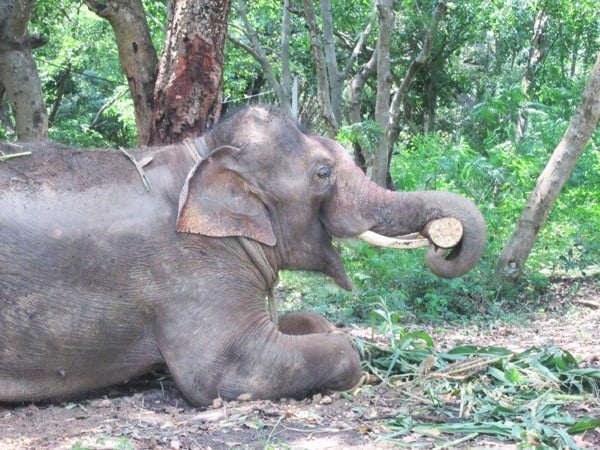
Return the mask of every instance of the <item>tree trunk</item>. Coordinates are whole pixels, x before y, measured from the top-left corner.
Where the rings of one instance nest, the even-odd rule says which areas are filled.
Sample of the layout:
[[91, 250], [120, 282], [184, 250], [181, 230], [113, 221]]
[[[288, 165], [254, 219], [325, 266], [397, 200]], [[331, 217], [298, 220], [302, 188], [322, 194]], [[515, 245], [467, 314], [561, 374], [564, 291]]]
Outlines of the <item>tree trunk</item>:
[[[343, 83], [349, 76], [366, 42], [371, 30], [374, 14], [370, 18], [365, 28], [358, 38], [351, 54], [347, 59], [343, 70], [339, 72], [335, 46], [331, 4], [329, 0], [319, 0], [323, 18], [323, 32], [319, 34], [313, 2], [307, 0], [304, 5], [304, 15], [309, 33], [317, 70], [318, 94], [318, 101], [321, 108], [321, 114], [326, 124], [330, 135], [335, 136], [342, 121]], [[234, 7], [243, 23], [244, 34], [251, 44], [247, 44], [229, 34], [228, 39], [253, 57], [261, 66], [265, 75], [278, 98], [280, 107], [296, 118], [298, 117], [297, 96], [293, 92], [298, 83], [292, 76], [290, 66], [289, 53], [291, 25], [291, 0], [283, 0], [280, 61], [281, 65], [281, 75], [278, 81], [273, 64], [267, 57], [258, 35], [247, 16], [246, 0], [237, 0]], [[357, 93], [359, 99], [364, 81]], [[358, 117], [360, 122], [360, 109], [358, 109]]]
[[66, 68], [67, 69], [62, 70], [57, 79], [56, 82], [57, 83], [56, 96], [53, 102], [48, 119], [50, 126], [54, 123], [64, 96], [66, 84], [71, 79], [71, 73], [72, 69], [69, 63]]
[[6, 102], [5, 90], [1, 81], [0, 84], [0, 126], [4, 127], [6, 135], [5, 137], [12, 138], [15, 134], [15, 126], [12, 120], [10, 113], [10, 109], [7, 100]]
[[332, 112], [338, 125], [341, 126], [343, 120], [342, 113], [342, 95], [343, 87], [341, 82], [335, 48], [335, 43], [332, 12], [331, 4], [329, 0], [320, 0], [322, 21], [323, 23], [323, 41], [325, 60], [325, 64], [327, 71], [327, 76], [329, 83], [329, 93], [331, 101]]
[[178, 142], [187, 137], [197, 136], [218, 121], [221, 112], [222, 92], [223, 52], [227, 29], [227, 21], [230, 4], [230, 0], [172, 0], [169, 4], [169, 14], [165, 46], [161, 58], [154, 96], [154, 107], [150, 144]]
[[291, 0], [283, 0], [283, 8], [281, 32], [281, 82], [284, 87], [284, 91], [288, 95], [290, 107], [292, 117], [296, 120], [298, 119], [297, 94], [297, 81], [293, 81], [290, 63], [290, 46], [291, 24], [291, 15], [290, 10], [291, 4]]
[[149, 144], [153, 109], [153, 98], [158, 60], [152, 42], [144, 10], [140, 0], [132, 0], [117, 2], [111, 2], [91, 0], [84, 0], [85, 4], [98, 15], [108, 20], [115, 34], [122, 69], [128, 81], [129, 89], [134, 105], [138, 145]]
[[389, 128], [389, 142], [393, 145], [399, 135], [400, 129], [400, 119], [402, 111], [400, 107], [403, 103], [410, 85], [417, 74], [424, 66], [430, 57], [437, 31], [441, 20], [447, 12], [447, 5], [445, 0], [438, 0], [435, 11], [432, 16], [432, 22], [424, 38], [423, 45], [419, 54], [410, 64], [408, 69], [404, 77], [393, 98], [391, 106], [391, 122]]
[[0, 7], [0, 79], [11, 107], [15, 120], [17, 138], [22, 141], [44, 139], [48, 137], [48, 119], [41, 86], [36, 64], [31, 51], [34, 46], [42, 45], [45, 41], [39, 38], [34, 38], [29, 35], [27, 30], [30, 14], [35, 0], [12, 0]]
[[[379, 13], [379, 28], [377, 42], [377, 92], [375, 110], [375, 121], [381, 126], [383, 130], [387, 130], [390, 122], [390, 104], [391, 78], [390, 52], [391, 44], [391, 37], [394, 19], [392, 8], [393, 0], [377, 0], [377, 5]], [[384, 132], [380, 138], [378, 144], [374, 157], [371, 177], [375, 183], [383, 187], [387, 187], [387, 181], [389, 150], [392, 144], [389, 140], [388, 132]]]
[[339, 130], [340, 125], [335, 116], [332, 104], [331, 93], [331, 83], [336, 81], [328, 77], [326, 58], [321, 37], [318, 32], [316, 16], [312, 2], [312, 0], [303, 0], [304, 10], [304, 15], [309, 34], [315, 62], [317, 79], [317, 94], [322, 116], [326, 124], [328, 137], [335, 138]]
[[[349, 120], [351, 124], [356, 124], [362, 122], [362, 116], [360, 104], [361, 95], [363, 91], [365, 84], [370, 77], [374, 76], [376, 72], [377, 54], [376, 49], [372, 54], [368, 62], [363, 65], [354, 77], [350, 80], [348, 107]], [[353, 143], [354, 153], [354, 162], [366, 172], [367, 167], [367, 159], [358, 141]]]
[[562, 188], [570, 176], [589, 139], [597, 127], [600, 116], [600, 53], [597, 59], [582, 97], [582, 101], [575, 113], [562, 139], [554, 151], [547, 165], [538, 179], [535, 187], [529, 198], [513, 233], [506, 244], [500, 256], [496, 270], [497, 275], [505, 280], [515, 281], [522, 273], [524, 265], [536, 240], [539, 231], [542, 227], [551, 211], [552, 207]]

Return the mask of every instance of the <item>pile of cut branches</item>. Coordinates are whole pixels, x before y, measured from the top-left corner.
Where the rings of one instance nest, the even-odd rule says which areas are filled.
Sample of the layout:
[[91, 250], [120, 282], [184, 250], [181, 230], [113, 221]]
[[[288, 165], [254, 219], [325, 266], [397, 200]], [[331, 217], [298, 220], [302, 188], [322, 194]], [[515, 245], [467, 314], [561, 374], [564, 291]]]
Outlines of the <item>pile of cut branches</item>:
[[571, 353], [556, 347], [534, 348], [518, 353], [499, 347], [460, 346], [447, 351], [436, 351], [432, 338], [425, 332], [402, 332], [391, 339], [391, 346], [362, 341], [357, 344], [362, 353], [366, 368], [376, 377], [396, 389], [402, 407], [388, 425], [393, 433], [386, 437], [402, 444], [410, 434], [410, 446], [418, 445], [414, 436], [421, 436], [430, 444], [433, 440], [435, 448], [451, 448], [484, 435], [519, 444], [523, 448], [549, 447], [559, 449], [581, 449], [575, 435], [595, 434], [600, 427], [600, 368], [582, 367]]

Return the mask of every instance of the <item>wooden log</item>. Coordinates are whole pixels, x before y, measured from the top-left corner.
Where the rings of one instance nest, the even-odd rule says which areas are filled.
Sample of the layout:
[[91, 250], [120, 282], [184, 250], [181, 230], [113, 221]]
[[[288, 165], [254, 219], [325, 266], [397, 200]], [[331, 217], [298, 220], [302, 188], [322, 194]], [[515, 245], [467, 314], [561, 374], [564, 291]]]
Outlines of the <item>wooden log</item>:
[[434, 220], [427, 224], [421, 233], [422, 234], [430, 239], [432, 243], [441, 248], [450, 248], [456, 246], [462, 237], [463, 229], [461, 222], [457, 219], [450, 217]]
[[420, 233], [394, 237], [389, 237], [381, 235], [371, 231], [361, 234], [358, 238], [373, 245], [382, 247], [400, 249], [413, 249], [428, 246], [432, 243], [441, 248], [450, 248], [456, 245], [461, 240], [463, 231], [462, 225], [460, 221], [454, 218], [449, 217], [430, 221]]

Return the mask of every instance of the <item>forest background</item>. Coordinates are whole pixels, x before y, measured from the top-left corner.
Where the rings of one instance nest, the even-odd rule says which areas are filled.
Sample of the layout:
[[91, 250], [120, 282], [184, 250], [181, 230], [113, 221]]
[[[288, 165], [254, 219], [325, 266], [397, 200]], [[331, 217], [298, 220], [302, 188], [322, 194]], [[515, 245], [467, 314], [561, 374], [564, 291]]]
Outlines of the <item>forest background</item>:
[[[390, 311], [409, 311], [410, 316], [429, 319], [457, 319], [481, 314], [490, 318], [507, 315], [521, 307], [545, 307], [535, 303], [553, 278], [566, 275], [595, 276], [600, 258], [600, 133], [593, 134], [541, 231], [517, 283], [506, 284], [495, 273], [500, 255], [539, 176], [574, 115], [600, 48], [600, 24], [597, 18], [597, 0], [449, 2], [437, 1], [352, 1], [323, 1], [310, 12], [311, 1], [232, 1], [223, 61], [222, 113], [249, 102], [278, 104], [311, 130], [339, 139], [373, 178], [398, 190], [434, 189], [455, 191], [471, 198], [480, 206], [488, 224], [489, 246], [481, 264], [469, 274], [457, 280], [441, 280], [424, 270], [421, 251], [406, 253], [371, 248], [357, 243], [343, 243], [346, 266], [358, 290], [349, 294], [316, 279], [286, 273], [281, 286], [318, 310], [337, 317], [369, 320], [376, 304]], [[33, 50], [48, 115], [50, 140], [79, 147], [131, 147], [139, 141], [135, 113], [111, 25], [83, 4], [103, 4], [96, 2], [38, 0], [33, 7], [29, 24], [29, 35], [43, 37], [44, 44]], [[166, 1], [142, 2], [155, 50], [159, 53], [164, 46], [168, 6]], [[16, 140], [15, 121], [6, 95], [0, 97], [0, 139]], [[385, 69], [383, 59], [388, 59], [389, 77], [376, 76]], [[381, 51], [389, 51], [389, 58], [377, 58]]]

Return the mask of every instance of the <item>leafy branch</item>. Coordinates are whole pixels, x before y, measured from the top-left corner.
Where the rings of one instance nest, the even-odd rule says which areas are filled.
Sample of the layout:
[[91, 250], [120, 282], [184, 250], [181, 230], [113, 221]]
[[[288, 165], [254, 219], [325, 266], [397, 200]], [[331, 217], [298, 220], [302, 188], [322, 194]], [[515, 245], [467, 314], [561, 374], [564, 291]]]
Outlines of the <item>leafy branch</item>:
[[[357, 346], [361, 350], [366, 368], [378, 378], [396, 389], [406, 412], [398, 413], [389, 424], [392, 434], [387, 438], [398, 441], [409, 434], [435, 440], [435, 448], [449, 448], [483, 435], [492, 435], [499, 439], [512, 441], [529, 447], [548, 446], [561, 449], [580, 449], [572, 435], [600, 428], [600, 419], [584, 415], [576, 418], [574, 404], [589, 404], [591, 408], [600, 406], [600, 368], [582, 368], [572, 354], [557, 347], [539, 348], [533, 347], [518, 354], [502, 347], [461, 346], [445, 351], [434, 350], [432, 337], [423, 332], [406, 332], [395, 325], [393, 318], [382, 310], [376, 310], [375, 314], [380, 318], [385, 329], [393, 335], [388, 346], [360, 340]], [[457, 438], [448, 438], [454, 435], [464, 435]]]

